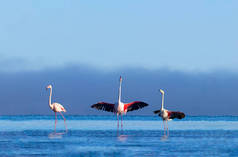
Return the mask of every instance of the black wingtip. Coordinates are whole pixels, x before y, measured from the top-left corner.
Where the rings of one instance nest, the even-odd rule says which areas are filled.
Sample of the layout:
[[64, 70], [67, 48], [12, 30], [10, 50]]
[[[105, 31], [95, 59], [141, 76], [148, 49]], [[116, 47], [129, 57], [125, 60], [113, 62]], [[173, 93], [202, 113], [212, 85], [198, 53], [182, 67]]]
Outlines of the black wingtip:
[[96, 104], [94, 104], [90, 107], [93, 108], [94, 108], [98, 110], [101, 110], [109, 112], [114, 112], [115, 108], [114, 110], [114, 104], [112, 104], [104, 102], [99, 102]]
[[172, 113], [170, 117], [170, 119], [175, 119], [173, 118], [182, 119], [186, 116], [185, 115], [183, 112], [175, 112], [177, 111], [173, 112], [175, 111], [171, 112]]
[[141, 106], [144, 107], [148, 106], [150, 105], [144, 102], [141, 102]]
[[178, 116], [177, 118], [179, 119], [183, 119], [185, 116], [185, 115], [182, 111]]
[[94, 104], [90, 106], [92, 107], [90, 108], [95, 108], [96, 106], [96, 104]]
[[154, 114], [158, 114], [160, 111], [161, 110], [158, 110], [154, 111]]
[[181, 117], [180, 119], [185, 118], [185, 114], [183, 113], [182, 112]]

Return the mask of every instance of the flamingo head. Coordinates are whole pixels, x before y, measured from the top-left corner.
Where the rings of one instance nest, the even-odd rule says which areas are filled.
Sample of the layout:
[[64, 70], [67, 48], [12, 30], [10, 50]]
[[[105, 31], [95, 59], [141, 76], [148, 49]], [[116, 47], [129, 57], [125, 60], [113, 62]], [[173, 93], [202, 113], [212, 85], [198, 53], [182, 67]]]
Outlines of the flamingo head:
[[46, 90], [50, 88], [51, 90], [52, 86], [53, 85], [48, 85], [46, 88]]
[[163, 95], [164, 93], [164, 92], [161, 88], [160, 91]]

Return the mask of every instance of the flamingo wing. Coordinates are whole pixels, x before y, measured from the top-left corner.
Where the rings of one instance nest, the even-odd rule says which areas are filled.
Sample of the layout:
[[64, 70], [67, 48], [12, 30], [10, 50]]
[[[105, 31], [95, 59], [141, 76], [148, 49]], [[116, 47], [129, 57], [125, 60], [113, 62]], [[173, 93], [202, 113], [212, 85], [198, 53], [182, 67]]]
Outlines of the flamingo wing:
[[148, 106], [148, 104], [144, 102], [139, 101], [135, 101], [127, 104], [124, 104], [124, 110], [127, 110], [127, 112], [135, 110], [137, 110], [146, 106]]
[[173, 111], [168, 111], [169, 119], [173, 119], [176, 118], [181, 119], [185, 117], [185, 114], [183, 112]]
[[160, 110], [156, 110], [155, 112], [154, 110], [154, 114], [156, 114], [160, 113]]
[[53, 103], [54, 109], [56, 112], [66, 112], [65, 108], [60, 104], [58, 103]]
[[102, 110], [110, 112], [115, 112], [115, 104], [108, 103], [104, 102], [100, 102], [96, 104], [94, 104], [90, 107], [92, 108], [95, 108], [99, 110]]

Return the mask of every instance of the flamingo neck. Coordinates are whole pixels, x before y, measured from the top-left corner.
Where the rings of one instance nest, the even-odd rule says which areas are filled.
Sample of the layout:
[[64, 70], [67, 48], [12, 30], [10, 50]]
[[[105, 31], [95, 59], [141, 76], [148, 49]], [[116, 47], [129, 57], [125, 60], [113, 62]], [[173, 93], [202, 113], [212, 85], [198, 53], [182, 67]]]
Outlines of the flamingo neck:
[[164, 110], [164, 94], [162, 94], [162, 99], [161, 110]]
[[49, 100], [49, 104], [50, 108], [53, 108], [53, 105], [51, 103], [52, 92], [52, 88], [50, 88], [50, 93]]
[[119, 89], [119, 93], [118, 102], [121, 103], [121, 86], [122, 82], [120, 81]]

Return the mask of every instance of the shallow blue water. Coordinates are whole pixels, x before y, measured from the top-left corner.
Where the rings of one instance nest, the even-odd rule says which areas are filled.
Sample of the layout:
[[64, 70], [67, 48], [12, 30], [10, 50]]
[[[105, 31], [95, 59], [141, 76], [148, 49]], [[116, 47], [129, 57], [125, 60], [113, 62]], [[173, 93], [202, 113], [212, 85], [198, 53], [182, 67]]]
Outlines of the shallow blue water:
[[200, 117], [187, 117], [182, 120], [169, 121], [170, 132], [168, 137], [163, 137], [163, 131], [162, 122], [157, 116], [124, 116], [124, 117], [124, 124], [123, 129], [117, 129], [117, 122], [115, 116], [66, 116], [67, 120], [68, 132], [64, 133], [64, 125], [63, 120], [59, 119], [57, 126], [57, 133], [54, 132], [54, 116], [0, 116], [0, 156], [87, 156], [174, 156], [238, 156], [238, 117], [229, 116], [217, 117], [210, 117], [206, 116]]

